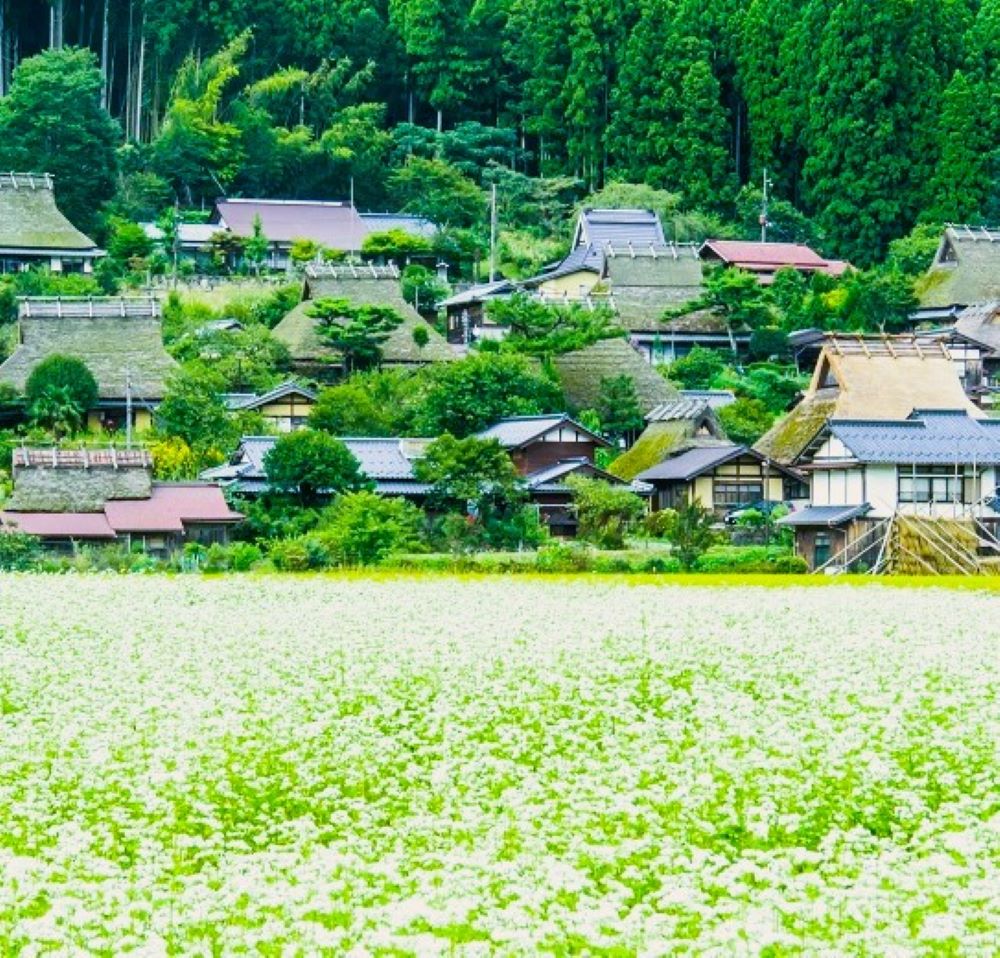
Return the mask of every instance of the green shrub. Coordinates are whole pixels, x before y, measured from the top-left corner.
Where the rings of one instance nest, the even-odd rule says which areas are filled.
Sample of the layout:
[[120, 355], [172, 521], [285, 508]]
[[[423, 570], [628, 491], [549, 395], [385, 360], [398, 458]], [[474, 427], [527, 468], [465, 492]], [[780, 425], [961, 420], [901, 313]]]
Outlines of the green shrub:
[[229, 550], [229, 566], [232, 571], [243, 572], [248, 571], [263, 560], [263, 554], [260, 548], [253, 544], [242, 542], [237, 542], [230, 545]]
[[290, 572], [299, 572], [324, 568], [330, 564], [330, 553], [321, 541], [311, 536], [305, 536], [294, 539], [280, 540], [270, 544], [269, 555], [277, 570]]
[[587, 571], [590, 563], [589, 552], [583, 547], [563, 542], [553, 542], [540, 548], [536, 554], [535, 567], [540, 572], [574, 572]]
[[351, 565], [369, 565], [381, 562], [394, 552], [413, 550], [418, 543], [418, 533], [424, 517], [418, 508], [405, 500], [384, 498], [372, 492], [366, 490], [341, 495], [323, 514], [317, 534], [336, 562]]
[[0, 534], [0, 570], [9, 571], [22, 571], [32, 568], [37, 563], [41, 552], [38, 539], [33, 536], [12, 530], [4, 529]]

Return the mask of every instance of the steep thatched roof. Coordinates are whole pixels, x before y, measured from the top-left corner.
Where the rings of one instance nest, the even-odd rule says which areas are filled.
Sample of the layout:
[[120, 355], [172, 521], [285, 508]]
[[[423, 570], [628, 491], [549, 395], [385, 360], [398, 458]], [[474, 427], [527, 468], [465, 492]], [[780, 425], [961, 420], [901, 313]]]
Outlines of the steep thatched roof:
[[1000, 231], [979, 227], [953, 225], [947, 227], [932, 265], [917, 285], [918, 298], [923, 307], [966, 306], [1000, 298]]
[[577, 409], [592, 408], [599, 399], [602, 379], [626, 375], [634, 382], [643, 414], [665, 401], [678, 398], [677, 390], [657, 373], [625, 339], [607, 339], [580, 350], [554, 357], [553, 362], [564, 393], [571, 406]]
[[922, 345], [910, 337], [870, 338], [829, 336], [822, 348], [811, 383], [801, 403], [762, 437], [755, 446], [758, 451], [778, 462], [791, 465], [829, 418], [904, 421], [916, 409], [941, 409], [965, 411], [977, 418], [985, 415], [966, 396], [952, 360], [944, 347]]
[[633, 446], [609, 467], [612, 473], [626, 480], [632, 480], [640, 473], [683, 449], [699, 446], [731, 445], [715, 413], [706, 401], [683, 398], [659, 405], [647, 414], [647, 426]]
[[1000, 352], [1000, 302], [996, 300], [969, 307], [960, 314], [955, 324], [956, 332], [988, 347], [996, 352]]
[[[403, 316], [404, 322], [392, 332], [383, 346], [383, 361], [386, 365], [419, 364], [454, 360], [455, 355], [442, 336], [432, 327], [403, 299], [398, 273], [394, 268], [338, 267], [311, 268], [307, 273], [304, 299], [278, 323], [273, 332], [274, 336], [288, 347], [293, 361], [300, 364], [337, 364], [340, 359], [338, 352], [327, 344], [317, 331], [315, 319], [308, 314], [313, 300], [324, 298], [343, 298], [357, 305], [376, 305], [390, 307]], [[416, 328], [425, 328], [429, 339], [424, 347], [418, 346], [413, 337]]]
[[26, 252], [37, 251], [45, 253], [64, 251], [85, 255], [96, 255], [100, 253], [94, 241], [75, 228], [58, 209], [55, 201], [52, 178], [46, 174], [0, 174], [0, 249]]
[[130, 379], [136, 400], [154, 400], [164, 397], [166, 380], [177, 364], [163, 348], [159, 318], [153, 315], [135, 316], [102, 313], [98, 307], [94, 317], [44, 315], [23, 317], [20, 321], [20, 343], [14, 352], [0, 367], [0, 380], [22, 391], [31, 372], [40, 361], [50, 355], [57, 354], [78, 357], [88, 366], [98, 383], [100, 399], [124, 399], [126, 378]]

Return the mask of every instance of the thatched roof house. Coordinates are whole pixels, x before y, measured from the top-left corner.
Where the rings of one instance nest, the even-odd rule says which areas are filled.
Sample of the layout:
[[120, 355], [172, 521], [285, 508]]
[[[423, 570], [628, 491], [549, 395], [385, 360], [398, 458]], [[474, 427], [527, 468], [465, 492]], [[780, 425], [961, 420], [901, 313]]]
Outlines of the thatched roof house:
[[929, 270], [919, 281], [917, 290], [922, 310], [943, 309], [968, 306], [1000, 299], [1000, 230], [962, 225], [948, 225]]
[[23, 300], [20, 308], [19, 343], [12, 355], [0, 366], [0, 382], [7, 383], [22, 393], [33, 369], [44, 358], [56, 354], [76, 357], [85, 363], [97, 381], [100, 400], [97, 410], [92, 411], [90, 426], [113, 422], [118, 426], [130, 385], [135, 425], [140, 428], [148, 425], [151, 410], [165, 395], [167, 378], [178, 364], [164, 349], [161, 333], [160, 303], [152, 298], [110, 298], [72, 300], [40, 298]]
[[966, 396], [951, 357], [943, 344], [926, 345], [911, 337], [856, 337], [830, 335], [824, 343], [810, 384], [802, 401], [759, 440], [755, 447], [761, 453], [779, 463], [792, 464], [808, 446], [829, 419], [850, 420], [904, 421], [916, 410], [962, 410], [977, 418], [985, 415]]
[[[376, 305], [390, 307], [403, 316], [404, 322], [392, 332], [383, 346], [383, 364], [388, 366], [415, 365], [454, 360], [456, 356], [443, 337], [432, 327], [403, 299], [399, 272], [394, 266], [380, 267], [371, 266], [332, 265], [307, 267], [302, 301], [282, 319], [273, 331], [274, 336], [288, 347], [294, 368], [304, 374], [322, 379], [340, 371], [341, 355], [325, 342], [317, 329], [317, 320], [308, 314], [312, 301], [324, 298], [342, 298], [358, 305]], [[419, 346], [413, 334], [418, 329], [426, 330], [428, 339], [425, 345]]]
[[968, 307], [961, 312], [955, 324], [954, 330], [961, 336], [990, 350], [995, 354], [1000, 355], [1000, 301], [991, 301]]
[[634, 382], [640, 406], [644, 413], [661, 404], [677, 397], [677, 390], [654, 370], [626, 340], [617, 338], [600, 341], [588, 347], [554, 357], [553, 364], [567, 401], [576, 409], [593, 408], [600, 397], [602, 380], [626, 375]]
[[701, 447], [731, 446], [715, 412], [707, 398], [678, 397], [655, 407], [646, 414], [646, 427], [633, 446], [610, 465], [609, 470], [620, 478], [631, 480], [673, 455], [690, 448]]
[[56, 206], [52, 176], [48, 174], [20, 173], [0, 173], [0, 258], [3, 262], [5, 272], [12, 272], [31, 265], [43, 265], [55, 272], [91, 271], [93, 260], [104, 255], [93, 240], [75, 228]]

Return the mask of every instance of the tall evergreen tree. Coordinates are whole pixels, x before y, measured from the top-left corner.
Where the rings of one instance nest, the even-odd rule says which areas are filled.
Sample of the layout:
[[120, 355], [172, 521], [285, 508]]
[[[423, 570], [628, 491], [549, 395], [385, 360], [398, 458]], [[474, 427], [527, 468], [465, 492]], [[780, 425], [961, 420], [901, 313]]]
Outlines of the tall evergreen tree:
[[678, 180], [690, 206], [707, 208], [719, 207], [732, 200], [736, 180], [731, 170], [731, 159], [726, 143], [728, 129], [726, 116], [720, 100], [720, 86], [706, 60], [698, 60], [689, 69], [682, 82], [680, 94], [681, 118], [676, 129], [678, 161]]
[[956, 71], [943, 95], [938, 132], [939, 159], [928, 189], [928, 203], [923, 218], [932, 222], [952, 221], [969, 222], [980, 218], [985, 211], [993, 184], [996, 147], [993, 132], [996, 128], [996, 108], [986, 84], [971, 82], [962, 71]]
[[874, 6], [865, 0], [841, 0], [830, 16], [822, 35], [806, 139], [809, 156], [803, 169], [808, 204], [840, 253], [861, 266], [880, 258], [889, 240], [908, 231], [916, 218], [921, 190], [933, 161], [933, 126], [942, 83], [933, 32], [937, 22], [930, 9], [935, 0], [885, 0]]

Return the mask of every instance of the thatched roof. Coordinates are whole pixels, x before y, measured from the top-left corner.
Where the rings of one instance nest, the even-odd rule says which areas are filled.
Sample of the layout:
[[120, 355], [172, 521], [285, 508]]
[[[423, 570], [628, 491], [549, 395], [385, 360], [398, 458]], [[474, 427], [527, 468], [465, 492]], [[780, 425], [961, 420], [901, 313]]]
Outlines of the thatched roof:
[[607, 339], [580, 350], [554, 357], [553, 362], [564, 393], [571, 406], [577, 409], [592, 408], [599, 399], [602, 379], [626, 375], [634, 382], [642, 411], [646, 413], [657, 405], [678, 397], [677, 390], [652, 368], [625, 339]]
[[695, 446], [731, 446], [715, 413], [706, 401], [681, 398], [658, 406], [647, 414], [647, 426], [632, 447], [612, 463], [609, 470], [621, 478], [629, 480], [636, 478], [638, 474], [656, 465], [669, 456]]
[[702, 265], [694, 247], [672, 247], [629, 255], [615, 255], [606, 257], [606, 274], [617, 313], [623, 325], [631, 331], [654, 331], [664, 328], [661, 318], [665, 310], [682, 306], [699, 298], [702, 294]]
[[968, 307], [960, 314], [955, 324], [955, 331], [962, 335], [995, 351], [1000, 353], [1000, 301], [993, 301]]
[[130, 378], [135, 399], [151, 401], [164, 397], [166, 378], [178, 365], [163, 348], [160, 321], [156, 316], [124, 316], [104, 313], [98, 308], [94, 317], [44, 315], [24, 317], [20, 320], [20, 343], [14, 352], [0, 367], [0, 380], [22, 391], [31, 372], [42, 359], [54, 354], [73, 356], [83, 361], [97, 380], [100, 399], [124, 399], [126, 378]]
[[1000, 231], [979, 227], [951, 225], [946, 228], [934, 260], [928, 271], [917, 284], [917, 292], [922, 307], [966, 306], [1000, 298]]
[[94, 241], [75, 228], [58, 209], [55, 200], [52, 177], [46, 174], [0, 174], [0, 250], [49, 253], [68, 252], [80, 255], [96, 255], [101, 254]]
[[[293, 362], [300, 364], [337, 364], [340, 360], [339, 353], [325, 342], [318, 332], [316, 319], [308, 314], [313, 300], [324, 298], [344, 298], [357, 305], [374, 305], [390, 307], [403, 316], [404, 322], [392, 332], [383, 346], [383, 361], [385, 365], [419, 364], [454, 360], [455, 355], [443, 337], [432, 327], [403, 299], [398, 272], [395, 268], [353, 267], [338, 266], [311, 268], [307, 271], [303, 300], [279, 322], [273, 331], [274, 336], [288, 347]], [[420, 348], [412, 337], [416, 328], [426, 328], [429, 337], [426, 345]]]
[[801, 403], [762, 437], [755, 446], [758, 451], [779, 462], [791, 465], [830, 418], [899, 421], [906, 420], [915, 409], [962, 410], [977, 418], [985, 415], [966, 396], [951, 358], [944, 347], [922, 345], [910, 337], [867, 338], [829, 336], [823, 346], [809, 387]]

